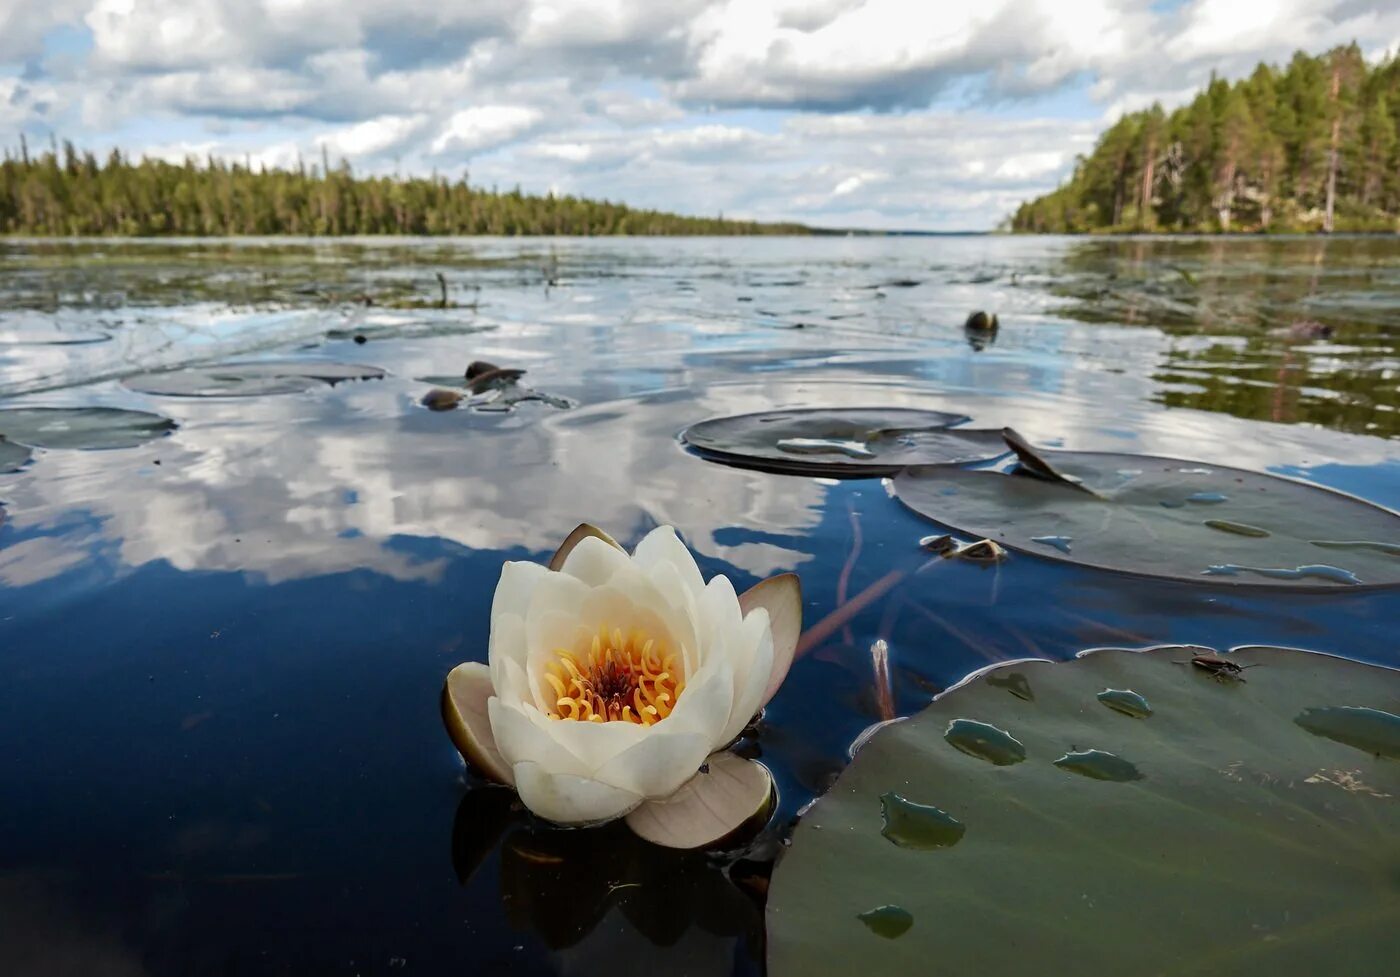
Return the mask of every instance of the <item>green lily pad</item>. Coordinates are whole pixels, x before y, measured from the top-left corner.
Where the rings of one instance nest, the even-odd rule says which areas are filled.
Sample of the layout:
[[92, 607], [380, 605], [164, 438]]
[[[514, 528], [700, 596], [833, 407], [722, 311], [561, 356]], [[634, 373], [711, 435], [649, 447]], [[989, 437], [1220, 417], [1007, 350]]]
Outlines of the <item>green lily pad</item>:
[[0, 435], [0, 473], [8, 473], [17, 471], [30, 459], [32, 452], [28, 447], [11, 441]]
[[1360, 585], [1400, 584], [1400, 515], [1348, 495], [1293, 480], [1243, 470], [1176, 459], [1119, 454], [1046, 451], [1037, 454], [1074, 485], [1029, 474], [917, 466], [894, 478], [895, 495], [906, 505], [930, 519], [969, 535], [993, 539], [1008, 547], [1048, 558], [1109, 570], [1233, 585], [1259, 585], [1329, 589]]
[[1007, 452], [1000, 431], [950, 429], [970, 419], [966, 416], [936, 411], [896, 408], [824, 408], [779, 410], [711, 419], [693, 425], [682, 432], [682, 439], [703, 456], [730, 465], [780, 473], [840, 477], [878, 477], [890, 475], [909, 465], [947, 465], [989, 460]]
[[378, 367], [318, 360], [264, 360], [187, 368], [165, 372], [140, 374], [126, 378], [124, 382], [127, 387], [147, 394], [186, 397], [248, 397], [302, 392], [350, 380], [380, 379], [387, 373]]
[[[47, 448], [100, 450], [133, 447], [168, 434], [179, 426], [173, 420], [154, 413], [103, 407], [63, 408], [41, 408], [0, 409], [0, 434], [5, 440], [32, 447]], [[0, 470], [3, 470], [3, 456], [0, 456]]]
[[[1285, 648], [1243, 647], [1223, 656], [1248, 668], [1248, 682], [1223, 682], [1186, 663], [1200, 648], [1164, 647], [1145, 651], [1100, 649], [1070, 662], [1025, 661], [991, 670], [946, 693], [913, 719], [885, 726], [872, 736], [827, 794], [804, 815], [772, 879], [767, 907], [769, 974], [777, 977], [851, 974], [1183, 974], [1279, 977], [1389, 973], [1400, 954], [1400, 767], [1387, 756], [1400, 709], [1400, 671]], [[943, 736], [950, 723], [964, 718], [1005, 730], [1025, 746], [1025, 762], [999, 767], [956, 748]], [[955, 844], [912, 846], [890, 837], [888, 805], [897, 791], [902, 820], [964, 826]], [[894, 941], [873, 933], [863, 913], [896, 905], [916, 923]], [[1105, 688], [1132, 690], [1153, 704], [1150, 716], [1129, 717], [1095, 702]], [[1034, 701], [1010, 695], [1000, 677], [1013, 670], [1035, 686]]]

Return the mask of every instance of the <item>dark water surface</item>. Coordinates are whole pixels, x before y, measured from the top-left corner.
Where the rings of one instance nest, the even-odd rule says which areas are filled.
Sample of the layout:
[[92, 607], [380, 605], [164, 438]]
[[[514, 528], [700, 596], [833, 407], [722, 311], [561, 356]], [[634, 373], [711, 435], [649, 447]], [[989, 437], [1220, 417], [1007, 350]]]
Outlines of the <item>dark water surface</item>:
[[[1298, 593], [1116, 576], [1019, 555], [997, 568], [930, 559], [916, 541], [937, 528], [897, 504], [880, 480], [838, 482], [725, 468], [685, 452], [676, 432], [704, 417], [784, 406], [910, 406], [969, 413], [979, 428], [1012, 424], [1034, 441], [1080, 450], [1162, 454], [1294, 476], [1400, 508], [1400, 248], [1393, 239], [1075, 240], [971, 237], [922, 239], [83, 243], [0, 241], [0, 407], [105, 405], [151, 411], [179, 422], [174, 434], [131, 449], [42, 451], [0, 485], [0, 973], [153, 975], [759, 973], [764, 867], [796, 812], [840, 772], [853, 739], [881, 716], [869, 647], [888, 641], [896, 714], [917, 712], [936, 692], [990, 661], [1159, 642], [1289, 644], [1398, 666], [1396, 591]], [[436, 699], [445, 673], [460, 660], [485, 659], [489, 605], [502, 559], [541, 559], [585, 519], [631, 545], [655, 524], [675, 524], [708, 574], [726, 572], [740, 589], [776, 571], [802, 574], [809, 625], [873, 586], [878, 598], [796, 664], [746, 751], [763, 759], [779, 781], [780, 811], [747, 860], [731, 867], [648, 847], [619, 828], [567, 833], [533, 827], [501, 791], [474, 789], [440, 724]], [[120, 382], [136, 372], [240, 356], [333, 360], [382, 367], [387, 377], [249, 399], [145, 396]], [[456, 375], [474, 358], [527, 368], [530, 385], [578, 403], [572, 410], [525, 402], [509, 413], [424, 410], [425, 376]], [[996, 342], [970, 344], [961, 323], [975, 307], [1001, 313]]]

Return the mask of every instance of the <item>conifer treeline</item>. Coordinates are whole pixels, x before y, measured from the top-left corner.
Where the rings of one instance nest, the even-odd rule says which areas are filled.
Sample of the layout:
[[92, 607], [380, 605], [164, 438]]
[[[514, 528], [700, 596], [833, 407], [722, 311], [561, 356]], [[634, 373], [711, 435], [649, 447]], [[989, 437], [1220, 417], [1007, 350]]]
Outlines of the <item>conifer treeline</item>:
[[488, 191], [440, 178], [356, 177], [346, 162], [332, 168], [324, 156], [322, 166], [270, 169], [212, 158], [173, 163], [148, 159], [134, 161], [115, 150], [103, 161], [68, 144], [34, 155], [22, 140], [18, 151], [6, 151], [0, 167], [0, 233], [44, 235], [379, 235], [661, 235], [807, 233], [801, 225], [780, 225], [676, 215], [576, 197]]
[[1011, 219], [1012, 230], [1035, 232], [1144, 231], [1400, 231], [1400, 59], [1392, 57], [1370, 67], [1354, 43], [1314, 58], [1299, 52], [1284, 69], [1261, 63], [1247, 79], [1233, 84], [1216, 78], [1189, 104], [1167, 115], [1160, 106], [1125, 116], [1101, 136], [1091, 155], [1078, 158], [1072, 179], [1052, 193], [1022, 205]]

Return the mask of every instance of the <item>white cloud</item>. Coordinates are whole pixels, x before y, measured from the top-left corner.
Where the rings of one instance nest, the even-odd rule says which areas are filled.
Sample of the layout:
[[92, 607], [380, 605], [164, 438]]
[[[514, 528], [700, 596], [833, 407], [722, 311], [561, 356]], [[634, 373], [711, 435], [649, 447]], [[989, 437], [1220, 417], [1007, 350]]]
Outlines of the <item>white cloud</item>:
[[431, 153], [438, 154], [449, 152], [471, 153], [491, 148], [511, 140], [525, 133], [544, 117], [538, 109], [521, 106], [504, 105], [473, 107], [453, 113], [440, 133], [431, 143]]
[[665, 209], [883, 226], [987, 227], [1023, 198], [1053, 187], [1104, 122], [1159, 99], [1169, 108], [1188, 99], [1214, 70], [1237, 77], [1261, 59], [1286, 60], [1297, 47], [1315, 51], [1355, 38], [1368, 54], [1400, 49], [1400, 7], [1355, 0], [1193, 0], [1177, 8], [1140, 0], [1004, 0], [935, 4], [898, 0], [504, 0], [404, 0], [391, 6], [374, 0], [0, 0], [0, 126], [43, 140], [51, 130], [84, 144], [169, 154], [190, 147], [273, 163], [328, 150], [364, 170], [415, 172], [469, 160], [476, 180], [597, 195]]

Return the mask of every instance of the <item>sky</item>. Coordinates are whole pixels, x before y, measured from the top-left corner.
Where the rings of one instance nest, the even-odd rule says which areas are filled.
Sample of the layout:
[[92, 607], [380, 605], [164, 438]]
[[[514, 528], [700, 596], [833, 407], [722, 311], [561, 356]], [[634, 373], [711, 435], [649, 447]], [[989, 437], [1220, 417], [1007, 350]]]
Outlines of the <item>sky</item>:
[[1107, 122], [1157, 99], [1169, 108], [1184, 102], [1213, 72], [1240, 78], [1261, 60], [1283, 63], [1298, 49], [1314, 53], [1355, 40], [1372, 60], [1400, 50], [1400, 2], [1387, 0], [531, 0], [0, 0], [0, 143], [15, 147], [21, 133], [40, 146], [53, 134], [85, 148], [175, 159], [208, 153], [284, 167], [328, 153], [360, 172], [466, 176], [475, 185], [583, 195], [689, 214], [797, 221], [827, 227], [945, 230], [989, 230], [1026, 199], [1056, 187]]

